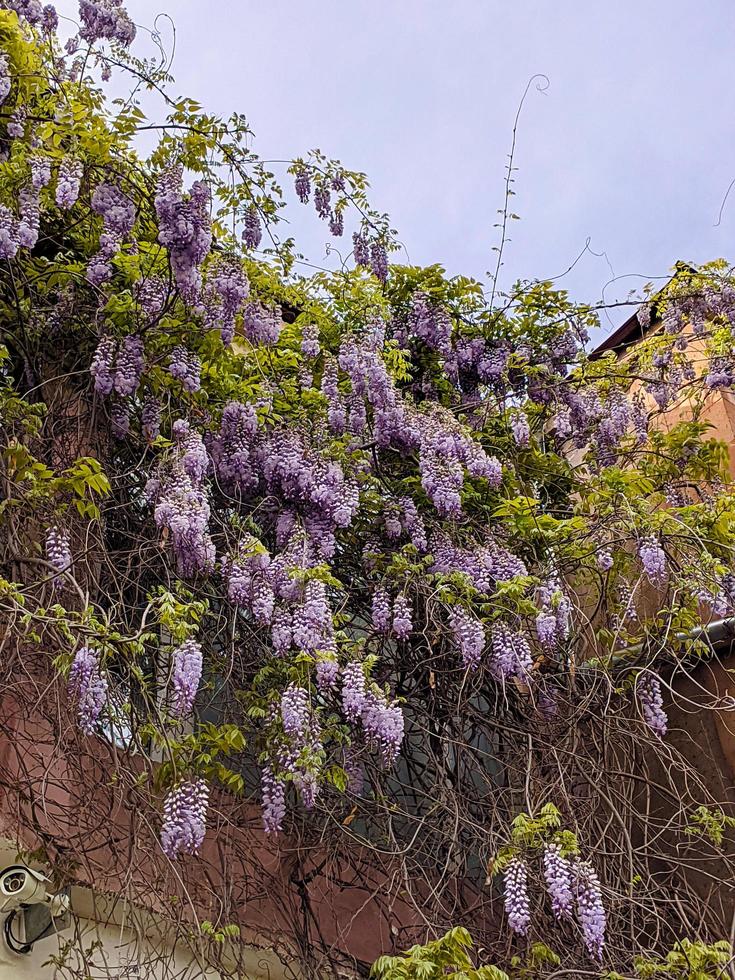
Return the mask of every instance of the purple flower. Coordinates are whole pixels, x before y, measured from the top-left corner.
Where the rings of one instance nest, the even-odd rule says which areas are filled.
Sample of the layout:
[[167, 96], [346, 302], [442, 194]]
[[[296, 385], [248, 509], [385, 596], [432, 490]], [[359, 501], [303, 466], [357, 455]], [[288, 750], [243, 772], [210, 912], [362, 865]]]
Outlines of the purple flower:
[[667, 576], [667, 561], [666, 556], [658, 541], [653, 537], [647, 537], [640, 542], [638, 552], [646, 575], [651, 583], [659, 587], [665, 584]]
[[5, 53], [0, 53], [0, 106], [7, 98], [11, 89], [11, 75], [10, 75], [8, 58]]
[[591, 865], [587, 862], [578, 862], [574, 868], [574, 887], [577, 904], [577, 915], [581, 926], [586, 947], [590, 954], [597, 960], [601, 960], [605, 941], [606, 915], [603, 904], [599, 878]]
[[18, 251], [20, 244], [18, 224], [17, 220], [10, 210], [4, 205], [0, 204], [0, 259], [10, 259], [14, 258]]
[[292, 683], [282, 694], [280, 708], [284, 731], [297, 745], [303, 744], [308, 731], [310, 714], [310, 701], [308, 691]]
[[391, 625], [391, 611], [390, 598], [387, 591], [380, 587], [374, 594], [372, 604], [372, 622], [375, 629], [378, 633], [386, 634], [390, 631]]
[[510, 926], [513, 931], [522, 936], [526, 936], [530, 923], [530, 907], [527, 886], [527, 869], [525, 863], [519, 859], [514, 857], [509, 862], [504, 872], [504, 905]]
[[412, 632], [413, 626], [410, 607], [405, 595], [401, 593], [396, 598], [393, 605], [393, 612], [392, 627], [394, 635], [401, 640], [405, 640]]
[[524, 678], [532, 668], [532, 659], [529, 645], [526, 639], [522, 634], [514, 632], [506, 625], [502, 623], [496, 623], [492, 628], [491, 645], [492, 656], [490, 663], [490, 670], [496, 680], [503, 681], [514, 677], [519, 678]]
[[247, 248], [257, 249], [262, 239], [262, 231], [260, 219], [256, 206], [251, 206], [245, 214], [244, 225], [242, 235], [243, 241]]
[[523, 412], [518, 410], [513, 412], [510, 422], [511, 429], [515, 443], [520, 447], [525, 447], [529, 445], [530, 441], [530, 429], [527, 417]]
[[[113, 386], [115, 391], [122, 396], [128, 396], [134, 394], [137, 389], [145, 365], [143, 339], [136, 335], [127, 335], [122, 342], [116, 358]], [[97, 384], [97, 376], [94, 380]]]
[[449, 617], [449, 624], [452, 631], [454, 642], [462, 656], [463, 664], [466, 669], [475, 670], [479, 665], [486, 642], [485, 630], [480, 621], [462, 607], [455, 607], [450, 610]]
[[366, 698], [366, 681], [363, 666], [359, 661], [351, 661], [344, 668], [342, 672], [342, 704], [345, 716], [350, 721], [355, 721], [360, 717]]
[[48, 561], [57, 573], [52, 580], [55, 588], [60, 589], [66, 585], [64, 573], [70, 569], [72, 564], [72, 558], [68, 533], [57, 526], [49, 528], [46, 539], [46, 555]]
[[183, 718], [191, 713], [196, 694], [200, 683], [202, 672], [202, 651], [200, 645], [192, 639], [188, 639], [174, 651], [173, 658], [172, 685], [173, 685], [172, 714], [178, 718]]
[[653, 672], [647, 671], [639, 673], [636, 683], [636, 691], [645, 722], [654, 733], [661, 738], [666, 734], [668, 726], [668, 719], [663, 704], [663, 699], [660, 678]]
[[56, 202], [59, 207], [65, 210], [69, 210], [77, 202], [83, 170], [82, 162], [67, 154], [59, 164], [56, 191]]
[[84, 644], [76, 653], [70, 669], [68, 685], [70, 690], [77, 700], [78, 722], [81, 731], [88, 735], [93, 733], [98, 719], [106, 703], [108, 688], [107, 678], [100, 672], [99, 653]]
[[548, 892], [551, 899], [553, 913], [557, 919], [571, 917], [574, 901], [572, 886], [572, 866], [569, 860], [562, 856], [562, 850], [560, 844], [550, 843], [544, 849], [543, 861], [544, 875]]
[[376, 740], [379, 744], [383, 761], [387, 765], [392, 765], [399, 753], [404, 733], [404, 719], [400, 706], [394, 702], [389, 704], [384, 695], [371, 692], [366, 695], [362, 708], [361, 715], [363, 727], [367, 738]]
[[196, 854], [202, 845], [206, 832], [206, 823], [209, 795], [209, 787], [203, 779], [181, 782], [169, 792], [164, 803], [163, 814], [163, 822], [160, 839], [163, 852], [172, 861], [180, 854]]
[[302, 167], [296, 172], [294, 184], [296, 193], [301, 203], [306, 204], [309, 200], [311, 192], [311, 180], [309, 172], [306, 168]]
[[269, 834], [281, 831], [286, 811], [285, 798], [286, 787], [284, 782], [276, 777], [270, 765], [263, 769], [261, 777], [262, 809], [263, 823], [265, 832]]

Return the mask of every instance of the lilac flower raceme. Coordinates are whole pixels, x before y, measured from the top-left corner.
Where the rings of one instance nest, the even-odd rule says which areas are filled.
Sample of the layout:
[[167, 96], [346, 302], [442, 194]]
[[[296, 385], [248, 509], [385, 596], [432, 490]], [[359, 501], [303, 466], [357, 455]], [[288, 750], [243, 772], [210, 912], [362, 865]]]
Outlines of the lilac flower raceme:
[[125, 400], [117, 400], [111, 405], [110, 414], [111, 431], [114, 438], [120, 440], [125, 439], [129, 432], [130, 424], [130, 404]]
[[261, 780], [262, 810], [264, 829], [267, 834], [281, 832], [286, 811], [285, 797], [286, 787], [284, 782], [276, 777], [271, 766], [267, 765], [262, 771]]
[[387, 765], [393, 764], [399, 753], [404, 733], [404, 721], [403, 714], [399, 705], [395, 703], [389, 703], [382, 693], [369, 692], [366, 696], [362, 707], [361, 716], [364, 731], [368, 739], [374, 739], [379, 744], [383, 761]]
[[306, 736], [309, 723], [310, 709], [310, 703], [308, 691], [291, 683], [281, 696], [281, 717], [285, 733], [298, 745], [302, 744]]
[[514, 440], [517, 445], [521, 447], [525, 447], [529, 445], [530, 439], [530, 430], [527, 417], [522, 411], [514, 411], [511, 416], [510, 425]]
[[50, 182], [51, 176], [51, 159], [47, 156], [40, 154], [34, 154], [29, 161], [31, 172], [31, 180], [32, 186], [36, 191], [40, 191]]
[[393, 605], [392, 629], [394, 634], [398, 639], [405, 640], [411, 634], [413, 627], [411, 611], [408, 601], [405, 595], [401, 593], [396, 598]]
[[103, 40], [114, 41], [125, 47], [129, 46], [135, 38], [136, 29], [128, 14], [122, 6], [121, 0], [80, 0], [79, 7], [80, 27], [79, 36], [90, 44]]
[[116, 358], [113, 385], [115, 392], [122, 396], [128, 396], [134, 394], [140, 381], [145, 365], [143, 339], [136, 335], [128, 335], [123, 339]]
[[454, 642], [462, 656], [464, 667], [473, 671], [479, 666], [486, 641], [485, 630], [479, 620], [462, 607], [457, 606], [452, 608], [449, 613], [449, 624], [452, 631]]
[[159, 399], [152, 395], [147, 397], [144, 403], [141, 415], [141, 421], [142, 431], [144, 436], [148, 442], [153, 442], [160, 433], [161, 421], [161, 404]]
[[7, 98], [11, 89], [11, 78], [9, 68], [8, 56], [4, 52], [0, 54], [0, 106]]
[[309, 200], [311, 192], [311, 178], [308, 170], [302, 167], [296, 172], [294, 184], [296, 193], [301, 203], [306, 204]]
[[38, 240], [40, 225], [40, 206], [39, 191], [32, 186], [22, 188], [19, 194], [18, 238], [21, 246], [30, 249], [34, 248]]
[[251, 206], [248, 210], [245, 215], [242, 236], [243, 242], [249, 249], [257, 249], [262, 239], [262, 231], [260, 219], [256, 206]]
[[391, 625], [391, 612], [390, 597], [385, 589], [379, 587], [374, 594], [372, 604], [372, 620], [373, 626], [378, 633], [386, 634], [390, 631]]
[[18, 222], [16, 218], [8, 208], [4, 205], [0, 204], [0, 259], [11, 259], [15, 257], [19, 249], [20, 245]]
[[171, 790], [164, 801], [163, 822], [160, 838], [162, 850], [169, 859], [173, 860], [181, 854], [197, 854], [204, 840], [209, 797], [209, 787], [204, 779], [181, 782]]
[[519, 678], [525, 677], [532, 668], [532, 659], [529, 645], [524, 635], [512, 631], [506, 624], [497, 623], [492, 627], [490, 669], [493, 676], [500, 681], [506, 680], [514, 677]]
[[327, 693], [336, 687], [339, 674], [339, 665], [336, 659], [332, 656], [327, 656], [319, 659], [316, 664], [317, 687], [321, 693]]
[[572, 885], [573, 877], [573, 870], [570, 861], [562, 855], [561, 845], [555, 843], [549, 843], [544, 847], [543, 862], [544, 875], [548, 893], [551, 899], [553, 913], [557, 919], [569, 918], [572, 913], [574, 902], [574, 897]]
[[236, 318], [243, 310], [250, 291], [250, 284], [242, 264], [238, 257], [226, 256], [218, 259], [208, 274], [204, 297], [206, 310], [205, 321], [208, 329], [219, 329], [223, 343], [227, 346], [233, 341]]
[[64, 587], [65, 583], [64, 573], [71, 568], [72, 560], [69, 537], [66, 531], [56, 526], [49, 528], [46, 539], [46, 552], [47, 560], [57, 572], [53, 579], [54, 586], [60, 589]]
[[76, 699], [78, 714], [78, 724], [83, 733], [88, 735], [93, 733], [100, 715], [107, 701], [108, 683], [106, 677], [100, 672], [99, 653], [85, 644], [77, 650], [69, 672], [69, 689]]
[[527, 868], [523, 861], [515, 857], [510, 860], [504, 871], [504, 905], [510, 926], [513, 931], [522, 936], [526, 936], [530, 923], [530, 908], [527, 885]]
[[188, 639], [173, 652], [172, 689], [171, 713], [178, 718], [183, 718], [191, 713], [198, 688], [201, 680], [202, 670], [202, 651], [200, 645], [192, 639]]
[[615, 562], [612, 554], [608, 549], [604, 549], [597, 553], [596, 563], [601, 572], [606, 572], [610, 570]]
[[665, 553], [657, 539], [653, 537], [648, 537], [641, 540], [638, 551], [645, 573], [652, 584], [660, 587], [666, 582], [668, 565]]
[[383, 243], [376, 241], [370, 245], [370, 267], [373, 273], [381, 282], [386, 283], [388, 276], [388, 262], [387, 251]]
[[353, 234], [353, 252], [355, 261], [358, 266], [369, 267], [370, 263], [370, 250], [365, 236], [357, 232]]
[[201, 362], [198, 356], [181, 345], [177, 345], [171, 352], [168, 368], [169, 374], [174, 378], [181, 381], [182, 385], [186, 391], [195, 392], [201, 388]]
[[100, 339], [88, 372], [94, 377], [94, 390], [103, 395], [110, 395], [114, 381], [112, 364], [117, 346], [113, 338], [108, 335]]
[[649, 728], [658, 736], [662, 738], [666, 734], [668, 727], [668, 719], [663, 704], [661, 682], [658, 676], [649, 670], [639, 674], [636, 683], [636, 692], [644, 719]]
[[187, 197], [183, 194], [181, 165], [175, 165], [161, 174], [158, 181], [154, 200], [159, 226], [159, 242], [168, 249], [172, 270], [179, 290], [187, 303], [197, 302], [201, 288], [201, 278], [200, 267], [210, 250], [212, 238], [210, 210], [210, 190], [204, 181], [194, 181]]
[[301, 346], [301, 351], [304, 356], [312, 358], [317, 357], [320, 353], [319, 330], [317, 324], [308, 324], [303, 328]]
[[582, 931], [587, 950], [596, 960], [601, 960], [605, 941], [606, 919], [599, 878], [589, 862], [578, 862], [574, 867], [574, 888], [577, 905], [577, 915]]
[[344, 668], [342, 672], [342, 704], [345, 716], [350, 721], [356, 721], [360, 716], [366, 700], [366, 679], [362, 664], [358, 661], [350, 661]]
[[70, 210], [74, 205], [78, 198], [83, 170], [82, 162], [67, 154], [59, 164], [55, 197], [57, 205], [64, 210]]

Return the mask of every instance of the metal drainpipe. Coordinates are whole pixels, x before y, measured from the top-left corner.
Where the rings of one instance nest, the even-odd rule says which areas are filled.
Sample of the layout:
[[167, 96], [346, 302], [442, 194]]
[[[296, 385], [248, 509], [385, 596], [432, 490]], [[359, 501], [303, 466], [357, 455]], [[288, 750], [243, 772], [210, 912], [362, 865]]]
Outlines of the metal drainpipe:
[[[735, 618], [729, 617], [714, 621], [704, 626], [698, 627], [685, 633], [677, 633], [675, 636], [678, 641], [695, 640], [705, 638], [711, 648], [713, 654], [720, 653], [730, 649], [735, 642]], [[620, 663], [626, 662], [633, 656], [644, 649], [642, 642], [625, 648], [624, 652], [612, 655], [607, 661], [608, 666], [615, 666]], [[594, 658], [579, 665], [579, 669], [598, 667], [601, 662], [599, 658]]]

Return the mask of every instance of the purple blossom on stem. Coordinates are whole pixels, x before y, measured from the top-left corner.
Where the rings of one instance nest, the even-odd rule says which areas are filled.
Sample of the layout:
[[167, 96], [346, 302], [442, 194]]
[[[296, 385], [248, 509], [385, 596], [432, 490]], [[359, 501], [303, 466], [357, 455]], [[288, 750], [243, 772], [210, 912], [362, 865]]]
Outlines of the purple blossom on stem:
[[10, 259], [14, 258], [18, 251], [20, 244], [18, 224], [17, 220], [10, 210], [4, 205], [0, 204], [0, 259]]
[[285, 798], [286, 787], [284, 782], [276, 777], [271, 766], [267, 765], [263, 770], [261, 777], [262, 811], [264, 829], [267, 834], [281, 832], [286, 811]]
[[308, 692], [304, 689], [292, 683], [282, 694], [280, 709], [284, 732], [298, 744], [304, 741], [308, 730], [310, 713], [310, 702]]
[[558, 919], [569, 918], [572, 914], [574, 899], [572, 886], [573, 870], [570, 861], [563, 856], [561, 846], [556, 843], [550, 843], [544, 848], [543, 861], [544, 875], [548, 893], [551, 899], [553, 915]]
[[350, 721], [355, 721], [360, 717], [366, 698], [366, 680], [362, 664], [358, 661], [351, 661], [344, 668], [342, 672], [342, 704], [345, 716]]
[[116, 358], [113, 386], [115, 391], [122, 396], [132, 395], [136, 391], [143, 372], [145, 363], [144, 356], [144, 347], [142, 337], [135, 335], [127, 335], [122, 342]]
[[106, 677], [101, 673], [98, 652], [84, 644], [76, 653], [70, 669], [68, 685], [71, 692], [77, 699], [78, 723], [82, 732], [88, 735], [93, 733], [97, 722], [107, 700], [108, 683]]
[[399, 753], [404, 733], [404, 719], [400, 706], [395, 702], [389, 703], [383, 694], [369, 692], [366, 696], [362, 707], [361, 716], [363, 727], [367, 738], [376, 740], [379, 744], [383, 761], [387, 765], [393, 764]]
[[178, 718], [183, 718], [191, 713], [202, 674], [202, 651], [200, 645], [192, 639], [188, 639], [175, 650], [173, 656], [172, 687], [173, 685], [172, 714]]
[[593, 867], [587, 862], [578, 862], [574, 868], [574, 887], [577, 904], [577, 915], [581, 926], [586, 947], [590, 954], [597, 960], [601, 960], [605, 942], [606, 916], [602, 900], [600, 881]]
[[378, 633], [386, 634], [390, 631], [391, 625], [391, 611], [390, 598], [387, 591], [380, 587], [374, 594], [372, 604], [372, 622], [375, 629]]
[[449, 617], [449, 624], [452, 631], [454, 642], [462, 656], [464, 668], [472, 670], [476, 670], [479, 665], [486, 642], [485, 630], [480, 621], [462, 607], [455, 607], [450, 610]]
[[112, 391], [113, 380], [112, 367], [112, 362], [115, 356], [116, 343], [111, 336], [101, 337], [88, 372], [94, 377], [94, 390], [103, 395], [109, 395]]
[[659, 587], [665, 584], [667, 576], [667, 561], [666, 556], [657, 539], [651, 536], [641, 540], [638, 551], [646, 575], [651, 583]]
[[413, 626], [410, 606], [405, 595], [401, 593], [396, 598], [393, 605], [393, 612], [392, 627], [394, 635], [401, 640], [405, 640], [412, 632]]
[[64, 587], [65, 583], [64, 573], [70, 569], [72, 564], [72, 558], [68, 533], [55, 525], [49, 529], [46, 539], [46, 554], [48, 562], [57, 572], [53, 579], [54, 588], [60, 589]]
[[209, 788], [204, 779], [181, 782], [169, 792], [164, 803], [163, 812], [163, 822], [160, 839], [163, 852], [172, 861], [180, 854], [197, 854], [202, 844], [206, 833], [206, 824], [209, 796]]
[[11, 88], [11, 77], [9, 69], [9, 64], [7, 55], [4, 52], [0, 54], [0, 106], [6, 100]]
[[243, 241], [247, 248], [257, 249], [262, 239], [262, 229], [260, 219], [256, 206], [251, 206], [245, 214], [242, 236]]
[[644, 719], [649, 728], [661, 739], [666, 733], [668, 726], [668, 719], [663, 704], [662, 688], [660, 678], [653, 672], [647, 671], [639, 674], [636, 683], [636, 691]]
[[523, 861], [515, 857], [510, 860], [504, 872], [504, 906], [511, 929], [521, 936], [526, 936], [530, 923], [530, 908], [527, 884], [527, 868]]
[[64, 210], [69, 210], [77, 202], [83, 170], [82, 162], [67, 154], [59, 165], [55, 197], [57, 205]]

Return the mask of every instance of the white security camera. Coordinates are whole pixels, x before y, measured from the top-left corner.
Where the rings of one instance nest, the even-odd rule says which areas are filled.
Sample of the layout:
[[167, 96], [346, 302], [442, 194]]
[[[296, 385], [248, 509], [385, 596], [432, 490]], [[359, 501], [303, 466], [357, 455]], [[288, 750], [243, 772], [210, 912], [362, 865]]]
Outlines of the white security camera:
[[6, 913], [27, 906], [42, 904], [52, 904], [55, 896], [48, 891], [47, 885], [51, 880], [40, 872], [23, 865], [14, 865], [3, 870], [0, 874], [0, 913]]

